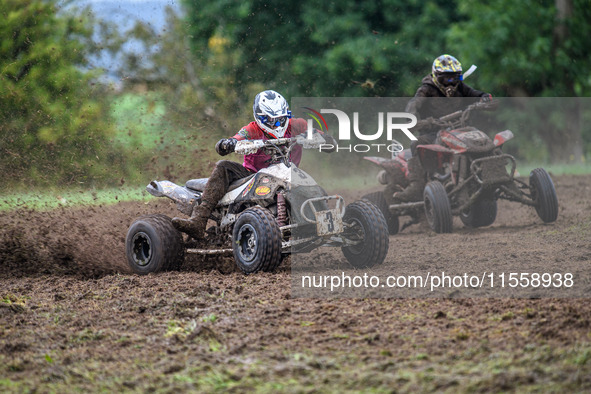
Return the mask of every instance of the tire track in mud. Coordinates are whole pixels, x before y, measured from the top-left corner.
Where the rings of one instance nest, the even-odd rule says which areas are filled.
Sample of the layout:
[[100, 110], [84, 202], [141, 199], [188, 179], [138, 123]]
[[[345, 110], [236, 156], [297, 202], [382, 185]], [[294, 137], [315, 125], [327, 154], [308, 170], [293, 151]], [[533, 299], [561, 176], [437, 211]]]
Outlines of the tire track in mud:
[[[294, 391], [334, 391], [335, 387], [350, 391], [389, 390], [395, 386], [399, 392], [482, 391], [539, 391], [541, 386], [552, 391], [588, 391], [591, 386], [590, 360], [591, 305], [587, 299], [529, 299], [493, 298], [384, 299], [372, 298], [306, 299], [293, 298], [289, 263], [281, 265], [277, 273], [262, 273], [246, 276], [237, 271], [231, 258], [189, 257], [180, 271], [143, 276], [112, 274], [126, 271], [124, 240], [128, 225], [138, 216], [154, 213], [176, 216], [175, 205], [161, 200], [146, 203], [120, 203], [112, 206], [82, 207], [39, 212], [23, 210], [0, 213], [0, 279], [4, 279], [0, 317], [4, 324], [0, 346], [4, 376], [21, 385], [21, 391], [96, 391], [97, 385], [111, 391], [213, 391], [214, 386], [187, 386], [186, 381], [203, 377], [236, 385], [234, 391], [261, 391], [261, 382], [294, 384]], [[573, 260], [587, 266], [591, 260], [591, 176], [555, 178], [560, 207], [557, 223], [544, 226], [532, 208], [513, 203], [499, 203], [499, 216], [493, 226], [472, 231], [461, 227], [459, 220], [454, 220], [454, 234], [433, 234], [424, 226], [413, 226], [390, 239], [390, 249], [383, 269], [408, 269], [432, 262], [444, 268], [453, 263], [467, 266], [473, 261], [504, 260], [510, 265], [522, 261], [545, 270]], [[312, 270], [339, 269], [344, 261], [340, 250], [323, 250], [318, 259], [310, 262]], [[348, 202], [361, 195], [342, 193]]]
[[169, 204], [160, 202], [148, 203], [125, 202], [108, 206], [88, 206], [72, 208], [63, 208], [47, 211], [37, 211], [22, 209], [0, 213], [0, 275], [6, 276], [15, 275], [52, 274], [74, 275], [84, 277], [98, 277], [117, 272], [129, 272], [126, 264], [124, 244], [127, 229], [132, 220], [141, 215], [156, 211], [172, 214], [172, 210]]

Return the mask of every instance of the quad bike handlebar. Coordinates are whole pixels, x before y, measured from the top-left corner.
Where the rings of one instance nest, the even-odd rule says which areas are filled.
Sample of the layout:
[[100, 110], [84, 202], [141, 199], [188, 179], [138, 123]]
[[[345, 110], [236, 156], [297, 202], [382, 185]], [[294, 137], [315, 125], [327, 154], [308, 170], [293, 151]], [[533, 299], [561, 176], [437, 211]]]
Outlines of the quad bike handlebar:
[[296, 144], [300, 145], [305, 149], [315, 149], [326, 143], [325, 139], [319, 132], [314, 132], [309, 139], [307, 134], [300, 134], [295, 137], [263, 140], [243, 140], [237, 141], [234, 152], [240, 154], [253, 154], [262, 149], [271, 156], [270, 162], [275, 163], [282, 162], [287, 166], [291, 165], [290, 155], [291, 151]]
[[459, 110], [439, 118], [429, 118], [421, 120], [417, 123], [418, 128], [434, 125], [444, 128], [453, 128], [465, 126], [471, 112], [475, 110], [495, 110], [498, 106], [498, 100], [494, 100], [492, 101], [480, 101], [470, 105], [463, 110]]
[[234, 152], [240, 154], [251, 154], [256, 153], [259, 149], [264, 148], [276, 148], [279, 146], [288, 144], [291, 142], [291, 138], [280, 138], [282, 139], [259, 140], [243, 140], [237, 141], [235, 147]]

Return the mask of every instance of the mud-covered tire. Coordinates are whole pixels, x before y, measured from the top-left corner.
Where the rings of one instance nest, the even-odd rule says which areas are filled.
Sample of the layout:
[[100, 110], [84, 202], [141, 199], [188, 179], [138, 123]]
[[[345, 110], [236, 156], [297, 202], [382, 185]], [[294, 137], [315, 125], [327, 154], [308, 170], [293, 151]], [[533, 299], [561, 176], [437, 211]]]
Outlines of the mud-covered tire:
[[384, 192], [373, 192], [375, 193], [370, 193], [363, 196], [362, 199], [369, 201], [378, 207], [384, 216], [386, 220], [388, 231], [390, 235], [396, 235], [399, 231], [399, 217], [393, 214], [389, 211], [389, 207], [384, 195]]
[[234, 224], [232, 242], [234, 257], [237, 265], [242, 272], [246, 274], [254, 273], [260, 271], [274, 271], [281, 262], [282, 238], [279, 226], [275, 218], [269, 210], [257, 206], [248, 209], [242, 212]]
[[440, 182], [434, 181], [427, 184], [424, 190], [424, 207], [427, 220], [431, 229], [437, 233], [452, 233], [453, 219], [449, 198], [443, 185]]
[[465, 226], [472, 228], [484, 227], [493, 224], [496, 219], [497, 213], [497, 200], [479, 200], [471, 206], [468, 210], [460, 213], [460, 218]]
[[359, 268], [365, 268], [374, 266], [382, 263], [387, 255], [389, 244], [389, 239], [387, 223], [380, 209], [373, 204], [367, 201], [361, 200], [353, 203], [347, 206], [343, 218], [343, 222], [354, 225], [346, 228], [344, 237], [349, 240], [361, 241], [359, 244], [342, 247], [343, 254], [352, 266]]
[[128, 264], [133, 272], [142, 275], [164, 271], [179, 269], [184, 260], [184, 245], [182, 235], [179, 231], [174, 228], [171, 218], [164, 215], [156, 214], [143, 216], [135, 220], [131, 225], [128, 230], [126, 238], [126, 252]]
[[532, 199], [534, 202], [536, 211], [539, 217], [546, 223], [554, 222], [557, 218], [558, 214], [558, 201], [555, 187], [551, 178], [547, 171], [541, 168], [537, 168], [531, 171], [529, 181], [529, 186]]

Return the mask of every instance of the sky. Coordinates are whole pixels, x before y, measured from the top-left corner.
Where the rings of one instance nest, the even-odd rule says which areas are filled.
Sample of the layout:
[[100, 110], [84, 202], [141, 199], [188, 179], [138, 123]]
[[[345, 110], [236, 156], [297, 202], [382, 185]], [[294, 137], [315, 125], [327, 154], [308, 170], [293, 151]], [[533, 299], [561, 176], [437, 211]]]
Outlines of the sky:
[[[178, 0], [76, 0], [69, 3], [80, 8], [90, 5], [96, 17], [114, 23], [119, 27], [120, 31], [124, 32], [133, 27], [136, 21], [140, 21], [149, 24], [157, 31], [161, 31], [165, 26], [165, 11], [166, 7], [170, 6], [180, 12], [181, 8], [180, 4]], [[107, 78], [114, 78], [113, 70], [117, 68], [119, 60], [111, 56], [106, 51], [101, 56], [90, 60], [94, 67], [106, 69], [107, 74]], [[146, 50], [137, 42], [130, 41], [124, 46], [124, 50], [129, 52], [142, 53]]]
[[180, 3], [176, 0], [76, 0], [72, 4], [82, 7], [89, 4], [98, 17], [114, 22], [123, 28], [127, 28], [133, 26], [134, 22], [138, 20], [152, 24], [156, 29], [160, 29], [164, 26], [165, 20], [165, 15], [164, 11], [167, 6], [171, 6], [175, 9], [180, 10]]

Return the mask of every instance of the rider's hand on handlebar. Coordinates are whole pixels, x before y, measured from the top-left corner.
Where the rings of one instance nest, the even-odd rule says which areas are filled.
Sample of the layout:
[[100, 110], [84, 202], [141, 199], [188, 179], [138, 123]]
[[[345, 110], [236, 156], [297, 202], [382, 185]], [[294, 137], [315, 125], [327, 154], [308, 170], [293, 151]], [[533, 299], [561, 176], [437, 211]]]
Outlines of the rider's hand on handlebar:
[[256, 153], [260, 149], [265, 146], [264, 140], [242, 140], [237, 142], [234, 151], [237, 153], [247, 155]]
[[317, 148], [321, 145], [326, 143], [324, 135], [317, 132], [313, 132], [310, 139], [307, 133], [300, 134], [296, 136], [296, 140], [297, 144], [301, 145], [305, 149], [310, 149]]
[[228, 138], [230, 139], [223, 139], [219, 140], [215, 147], [216, 151], [219, 155], [224, 156], [235, 151], [237, 140], [233, 138]]
[[480, 101], [486, 103], [493, 101], [493, 97], [492, 94], [488, 93], [486, 93], [481, 96]]
[[338, 146], [338, 143], [335, 138], [334, 138], [330, 135], [326, 133], [322, 135], [325, 141], [325, 143], [324, 144], [333, 146], [331, 148], [325, 147], [322, 148], [323, 153], [324, 152], [330, 153], [335, 152]]

